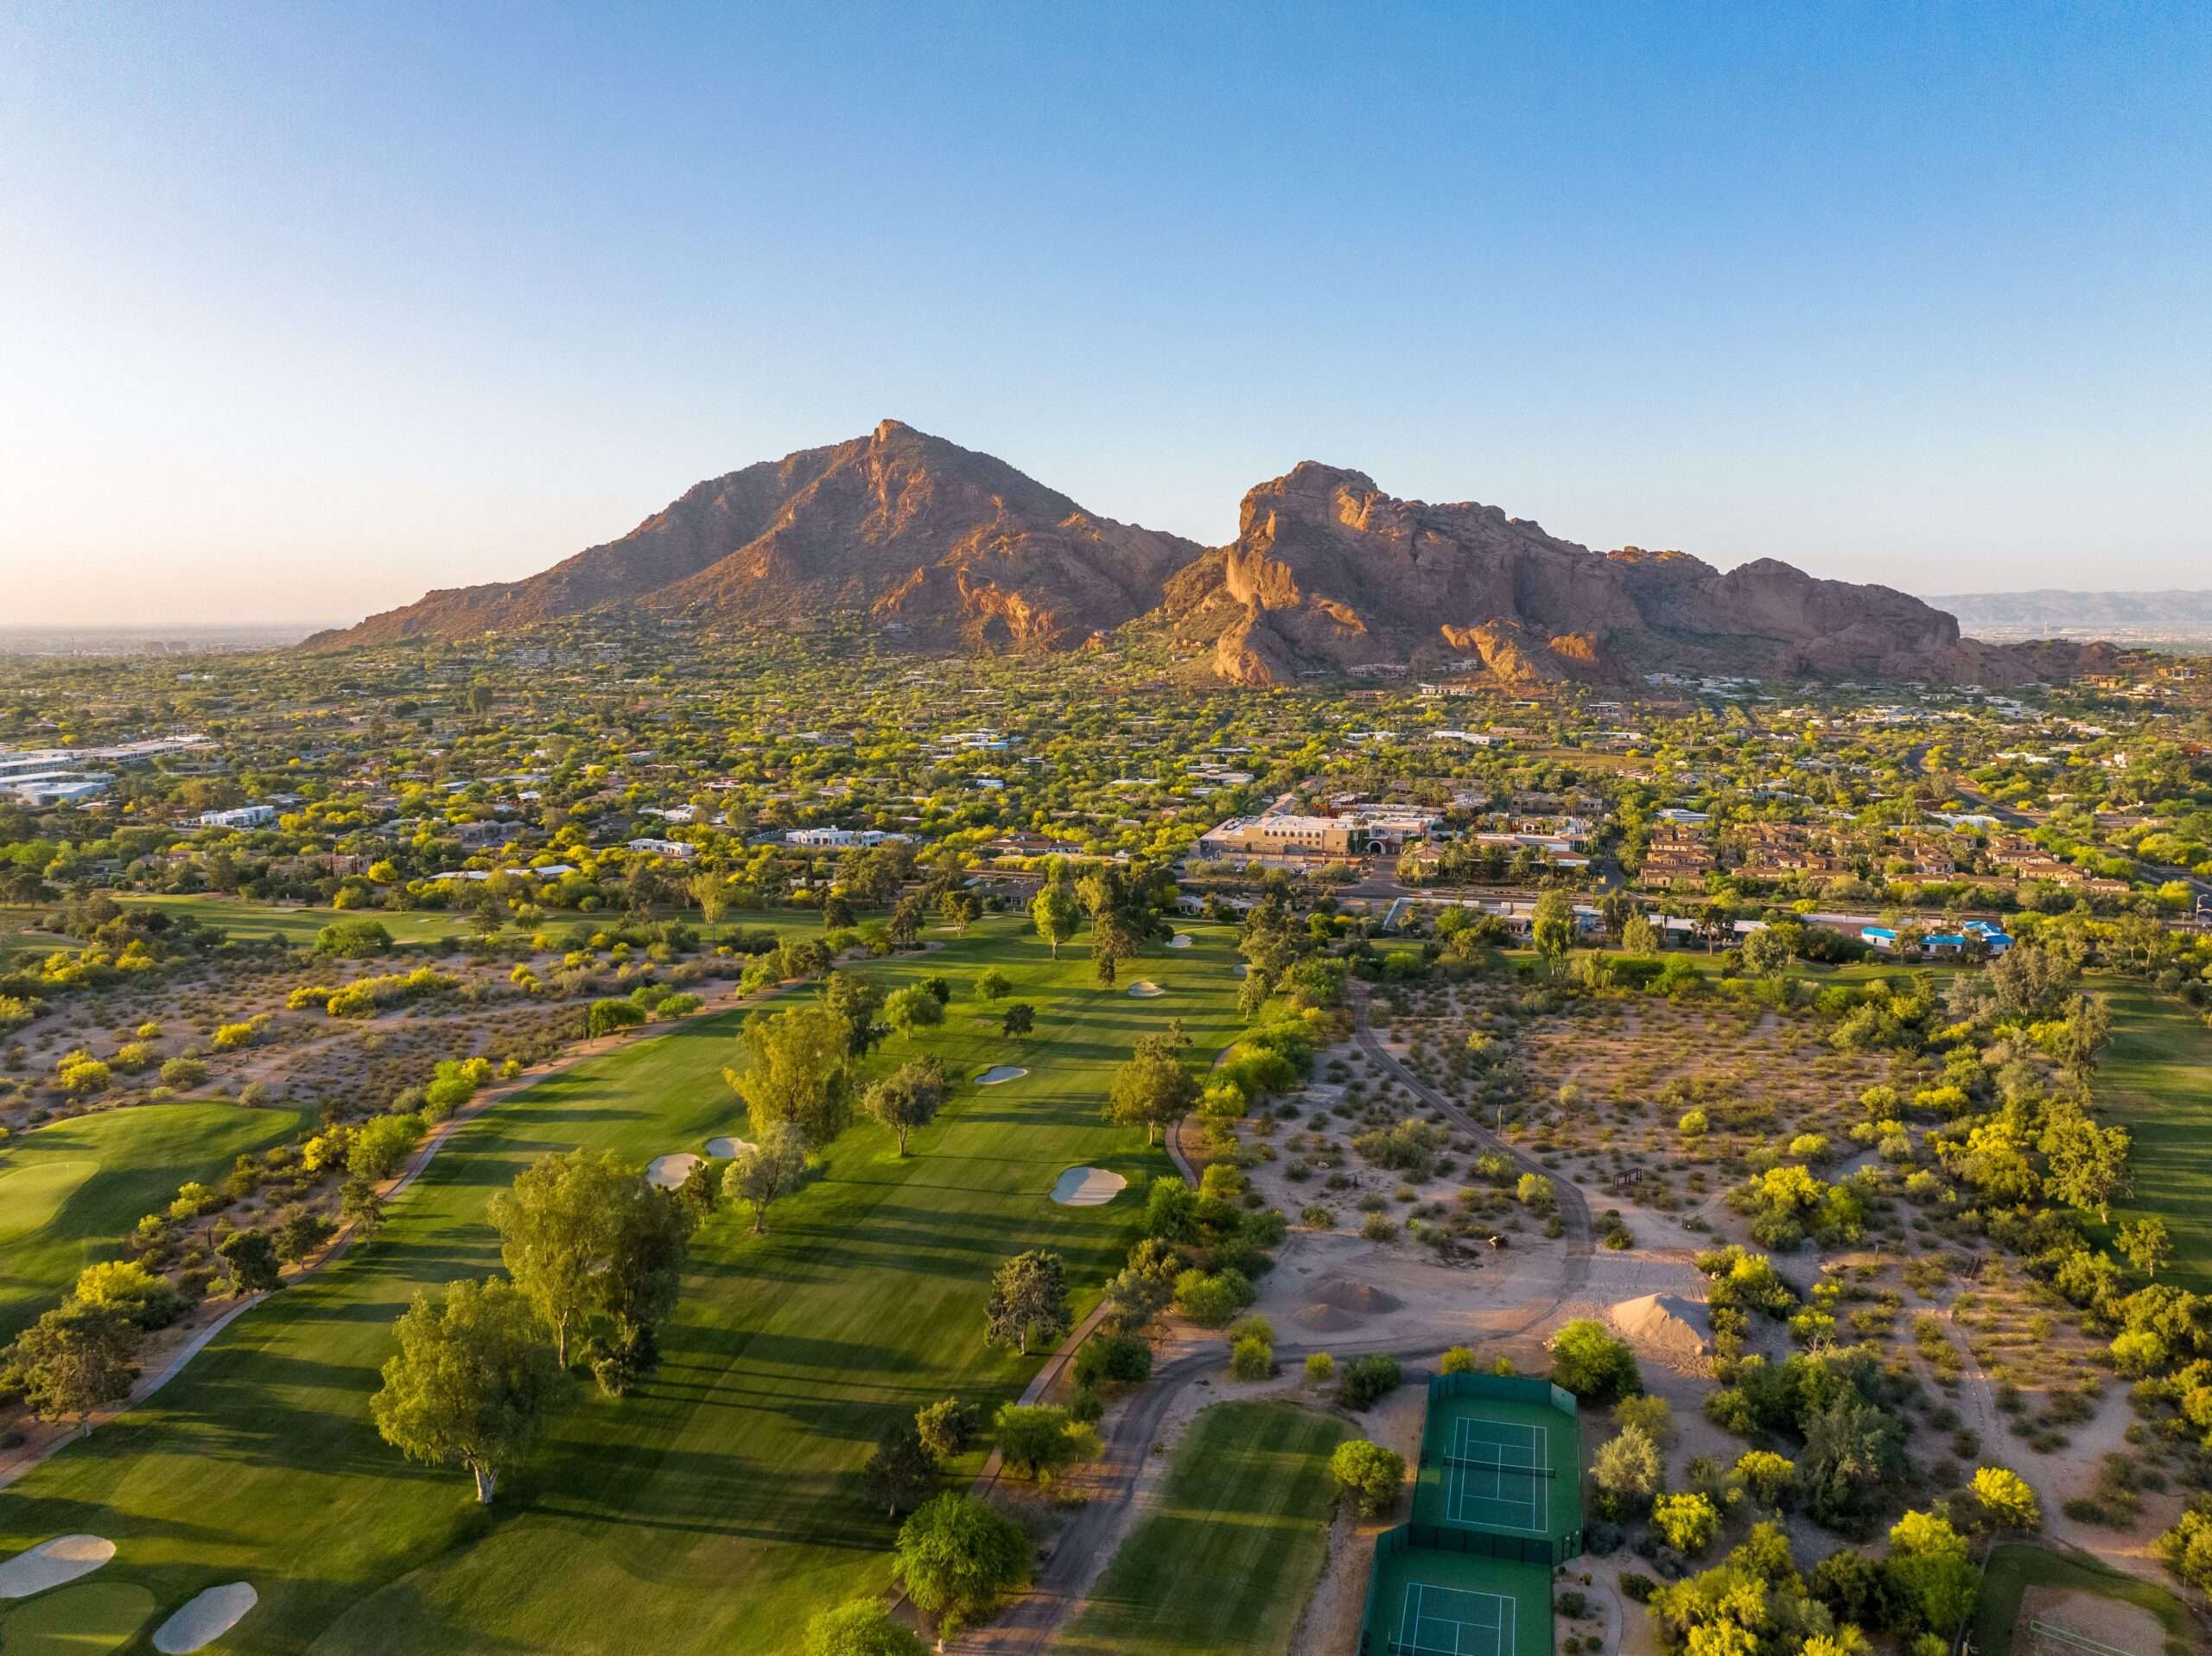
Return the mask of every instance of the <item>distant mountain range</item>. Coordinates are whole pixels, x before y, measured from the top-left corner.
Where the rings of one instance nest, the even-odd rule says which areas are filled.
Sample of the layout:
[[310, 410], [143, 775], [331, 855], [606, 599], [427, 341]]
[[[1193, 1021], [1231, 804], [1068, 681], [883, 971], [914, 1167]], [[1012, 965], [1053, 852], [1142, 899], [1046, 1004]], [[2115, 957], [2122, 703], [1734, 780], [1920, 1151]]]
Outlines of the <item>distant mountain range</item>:
[[2104, 592], [2039, 589], [2022, 592], [1932, 597], [1927, 601], [1956, 615], [1963, 626], [1979, 636], [1995, 638], [2092, 638], [2120, 640], [2212, 638], [2212, 591], [2186, 590]]
[[1766, 558], [1724, 572], [1679, 551], [1591, 551], [1489, 505], [1400, 500], [1361, 473], [1306, 462], [1246, 493], [1236, 541], [1217, 549], [1098, 516], [1001, 461], [888, 420], [867, 436], [751, 466], [696, 485], [620, 539], [588, 549], [524, 581], [433, 592], [414, 604], [307, 640], [323, 650], [426, 637], [456, 640], [605, 609], [733, 628], [776, 626], [832, 614], [855, 615], [918, 646], [1052, 650], [1078, 646], [1126, 625], [1164, 629], [1230, 682], [1255, 684], [1433, 657], [1470, 660], [1499, 682], [1522, 688], [1564, 680], [1618, 683], [1658, 670], [1875, 679], [1924, 678], [2009, 684], [2075, 669], [2079, 650], [2002, 648], [1963, 639], [1954, 617], [1900, 591], [1815, 578]]

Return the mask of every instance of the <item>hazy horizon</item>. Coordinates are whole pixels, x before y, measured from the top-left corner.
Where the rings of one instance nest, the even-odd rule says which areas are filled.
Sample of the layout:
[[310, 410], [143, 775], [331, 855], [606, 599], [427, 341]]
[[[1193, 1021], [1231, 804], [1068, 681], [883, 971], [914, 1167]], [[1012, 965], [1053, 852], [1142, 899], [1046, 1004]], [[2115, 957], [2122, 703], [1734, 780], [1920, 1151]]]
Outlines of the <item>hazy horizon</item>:
[[2083, 585], [2084, 568], [2134, 590], [2183, 586], [2212, 561], [2212, 14], [2190, 7], [1833, 14], [1594, 8], [1568, 15], [1171, 8], [1079, 18], [988, 7], [592, 18], [482, 8], [84, 10], [0, 3], [0, 551], [15, 620], [68, 625], [354, 619], [442, 587], [521, 578], [629, 529], [700, 479], [865, 432], [888, 415], [1000, 457], [1097, 512], [1219, 544], [1246, 489], [1306, 458], [1359, 468], [1395, 495], [1490, 502], [1585, 545], [1676, 547], [1722, 567], [1771, 555], [1823, 576], [1957, 594]]

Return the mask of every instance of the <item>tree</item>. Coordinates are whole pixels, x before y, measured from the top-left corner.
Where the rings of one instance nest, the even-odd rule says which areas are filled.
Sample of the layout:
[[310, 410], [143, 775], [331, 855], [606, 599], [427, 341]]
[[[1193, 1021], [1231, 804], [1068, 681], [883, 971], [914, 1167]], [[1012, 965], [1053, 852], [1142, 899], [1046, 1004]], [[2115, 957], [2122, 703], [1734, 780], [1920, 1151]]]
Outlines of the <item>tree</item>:
[[1338, 1488], [1351, 1498], [1361, 1517], [1377, 1516], [1395, 1503], [1403, 1488], [1406, 1463], [1401, 1454], [1367, 1440], [1348, 1438], [1338, 1444], [1331, 1456], [1330, 1474]]
[[800, 1656], [928, 1656], [928, 1646], [917, 1634], [895, 1621], [880, 1598], [864, 1598], [816, 1614], [807, 1623]]
[[1577, 921], [1571, 901], [1564, 892], [1553, 888], [1541, 894], [1533, 912], [1531, 938], [1549, 974], [1555, 976], [1574, 940]]
[[957, 935], [963, 936], [980, 916], [981, 909], [977, 899], [972, 892], [963, 889], [947, 891], [940, 901], [940, 911]]
[[421, 1289], [395, 1326], [400, 1350], [382, 1367], [383, 1386], [372, 1399], [372, 1413], [382, 1437], [411, 1459], [435, 1465], [458, 1462], [472, 1472], [480, 1504], [491, 1503], [499, 1469], [526, 1447], [564, 1386], [563, 1369], [539, 1335], [537, 1317], [521, 1291], [493, 1278], [480, 1284], [464, 1279], [450, 1284], [440, 1303]]
[[1075, 935], [1082, 916], [1072, 893], [1063, 879], [1049, 880], [1031, 904], [1031, 914], [1037, 934], [1050, 944], [1053, 959], [1057, 960], [1059, 946]]
[[365, 1235], [372, 1232], [381, 1224], [383, 1218], [383, 1200], [378, 1190], [375, 1179], [365, 1174], [357, 1172], [350, 1175], [340, 1188], [340, 1221], [354, 1227], [357, 1232]]
[[893, 1573], [918, 1609], [944, 1623], [959, 1624], [994, 1606], [1005, 1595], [1027, 1584], [1030, 1546], [1020, 1528], [970, 1494], [948, 1492], [923, 1505], [902, 1526], [893, 1547]]
[[2003, 1467], [1986, 1466], [1976, 1469], [1969, 1485], [1984, 1527], [1994, 1531], [2031, 1532], [2041, 1528], [2043, 1519], [2039, 1501], [2033, 1489], [2016, 1473]]
[[421, 1118], [411, 1114], [378, 1115], [361, 1126], [352, 1139], [347, 1153], [348, 1172], [378, 1182], [397, 1173], [423, 1130]]
[[1030, 1003], [1015, 1002], [1006, 1008], [1001, 1019], [1001, 1035], [1009, 1038], [1026, 1037], [1034, 1031], [1035, 1009]]
[[1770, 1450], [1753, 1449], [1740, 1456], [1732, 1469], [1734, 1474], [1758, 1499], [1770, 1505], [1781, 1502], [1795, 1484], [1796, 1468], [1787, 1457]]
[[823, 1148], [842, 1131], [849, 1120], [854, 1083], [849, 1027], [840, 1017], [823, 1006], [804, 1006], [772, 1013], [753, 1012], [741, 1027], [741, 1040], [751, 1061], [744, 1070], [724, 1069], [725, 1079], [747, 1102], [755, 1139], [762, 1138], [772, 1125], [786, 1122], [797, 1127], [810, 1147]]
[[695, 1223], [695, 1205], [683, 1200], [683, 1191], [658, 1189], [639, 1177], [623, 1184], [613, 1221], [613, 1247], [606, 1274], [605, 1310], [613, 1317], [634, 1355], [640, 1337], [648, 1336], [672, 1313], [680, 1291], [682, 1273]]
[[2170, 1259], [2171, 1252], [2171, 1234], [2164, 1221], [2156, 1215], [2148, 1215], [2120, 1226], [2114, 1242], [2129, 1263], [2154, 1280], [2159, 1269]]
[[913, 1421], [902, 1422], [886, 1431], [861, 1473], [874, 1495], [887, 1507], [887, 1515], [895, 1519], [901, 1507], [917, 1506], [935, 1485], [940, 1472], [938, 1460], [924, 1443]]
[[862, 1108], [874, 1121], [894, 1131], [900, 1157], [906, 1157], [910, 1131], [929, 1126], [950, 1095], [950, 1083], [942, 1063], [933, 1057], [911, 1061], [870, 1087], [862, 1100]]
[[129, 1317], [115, 1307], [73, 1299], [47, 1312], [19, 1336], [9, 1355], [29, 1407], [43, 1421], [84, 1420], [99, 1408], [126, 1400], [137, 1372], [135, 1363], [142, 1336]]
[[1624, 952], [1638, 955], [1647, 955], [1655, 952], [1658, 942], [1656, 930], [1647, 916], [1639, 911], [1630, 915], [1624, 922], [1619, 931], [1620, 944]]
[[912, 949], [918, 940], [924, 919], [923, 905], [918, 897], [907, 895], [901, 897], [893, 904], [887, 924], [888, 934], [893, 944], [901, 949]]
[[1105, 1119], [1118, 1126], [1146, 1127], [1148, 1145], [1156, 1142], [1159, 1128], [1173, 1126], [1196, 1105], [1201, 1092], [1200, 1084], [1180, 1058], [1169, 1050], [1142, 1047], [1116, 1070], [1104, 1112]]
[[166, 1278], [155, 1274], [137, 1260], [121, 1259], [97, 1262], [86, 1267], [79, 1274], [69, 1297], [76, 1303], [114, 1311], [141, 1330], [158, 1329], [174, 1322], [182, 1308], [182, 1298]]
[[753, 1210], [753, 1233], [766, 1234], [766, 1213], [774, 1201], [797, 1185], [805, 1175], [807, 1151], [804, 1137], [791, 1123], [779, 1121], [758, 1130], [758, 1140], [742, 1151], [723, 1177], [723, 1194], [728, 1199], [750, 1202]]
[[1779, 977], [1787, 968], [1791, 960], [1791, 949], [1783, 929], [1770, 925], [1751, 932], [1745, 936], [1740, 949], [1741, 962], [1745, 970], [1762, 978]]
[[2101, 1223], [2108, 1221], [2111, 1200], [2127, 1188], [2130, 1136], [2125, 1127], [2100, 1128], [2079, 1105], [2067, 1100], [2055, 1100], [2047, 1108], [2038, 1145], [2046, 1158], [2048, 1193], [2081, 1211], [2095, 1213]]
[[915, 1418], [915, 1428], [922, 1443], [941, 1462], [963, 1452], [972, 1437], [976, 1424], [973, 1412], [954, 1397], [949, 1397], [918, 1409]]
[[1064, 1407], [1002, 1405], [994, 1418], [994, 1431], [1003, 1462], [1011, 1469], [1041, 1483], [1050, 1482], [1065, 1468], [1096, 1453], [1096, 1439], [1087, 1429], [1076, 1424]]
[[1011, 1346], [1027, 1356], [1032, 1340], [1058, 1340], [1071, 1325], [1062, 1257], [1051, 1251], [1031, 1249], [1006, 1261], [996, 1272], [987, 1303], [987, 1344], [995, 1347]]
[[1554, 1381], [1585, 1402], [1602, 1403], [1643, 1390], [1634, 1352], [1627, 1344], [1609, 1334], [1602, 1324], [1593, 1319], [1578, 1319], [1563, 1325], [1552, 1342]]
[[719, 921], [730, 907], [730, 896], [728, 885], [717, 872], [702, 871], [692, 876], [686, 886], [691, 899], [700, 909], [702, 919], [708, 926], [710, 943], [717, 937]]
[[1599, 1447], [1592, 1462], [1592, 1478], [1599, 1488], [1614, 1498], [1624, 1512], [1639, 1511], [1658, 1494], [1663, 1482], [1663, 1465], [1657, 1445], [1649, 1433], [1639, 1425], [1629, 1425]]
[[1120, 961], [1136, 957], [1140, 950], [1140, 938], [1117, 912], [1104, 910], [1093, 917], [1091, 930], [1093, 961], [1096, 980], [1101, 987], [1110, 987], [1116, 982]]
[[1948, 1634], [1974, 1608], [1979, 1581], [1965, 1538], [1958, 1534], [1947, 1519], [1926, 1513], [1909, 1510], [1890, 1531], [1891, 1551], [1883, 1567], [1909, 1619], [1927, 1630]]
[[501, 1239], [501, 1258], [516, 1289], [552, 1331], [557, 1364], [566, 1369], [570, 1333], [609, 1307], [611, 1266], [616, 1248], [620, 1206], [638, 1176], [610, 1152], [596, 1157], [579, 1150], [537, 1158], [519, 1175], [510, 1190], [493, 1196], [487, 1214]]
[[987, 1002], [995, 1002], [1013, 993], [1013, 982], [994, 967], [982, 973], [976, 980], [976, 988], [978, 998]]
[[1703, 1552], [1718, 1535], [1720, 1514], [1710, 1498], [1700, 1492], [1658, 1495], [1653, 1503], [1652, 1523], [1669, 1545], [1692, 1557]]
[[593, 1002], [587, 1013], [586, 1027], [588, 1037], [596, 1038], [645, 1024], [647, 1017], [645, 1009], [626, 998], [615, 997], [600, 999]]
[[832, 970], [823, 980], [821, 989], [821, 1004], [843, 1031], [847, 1055], [855, 1059], [864, 1056], [880, 1039], [884, 1031], [875, 1017], [884, 1006], [884, 994], [870, 979], [851, 973]]
[[884, 1015], [891, 1028], [910, 1040], [917, 1030], [943, 1025], [944, 1015], [942, 1003], [924, 987], [917, 985], [896, 989], [884, 1002]]
[[229, 1263], [240, 1295], [264, 1292], [281, 1287], [280, 1266], [275, 1240], [267, 1232], [256, 1227], [235, 1232], [219, 1245], [216, 1252]]

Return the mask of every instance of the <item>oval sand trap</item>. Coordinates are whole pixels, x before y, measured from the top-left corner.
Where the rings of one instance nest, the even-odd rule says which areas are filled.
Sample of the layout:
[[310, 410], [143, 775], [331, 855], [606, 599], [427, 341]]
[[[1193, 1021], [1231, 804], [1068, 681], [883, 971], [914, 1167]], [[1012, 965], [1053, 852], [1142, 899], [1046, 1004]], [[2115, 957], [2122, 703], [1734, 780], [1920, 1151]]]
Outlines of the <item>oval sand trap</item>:
[[153, 1636], [154, 1646], [165, 1656], [178, 1656], [198, 1650], [227, 1632], [257, 1603], [257, 1593], [251, 1583], [240, 1581], [204, 1589], [164, 1621]]
[[1141, 998], [1157, 998], [1166, 993], [1154, 983], [1149, 980], [1142, 980], [1131, 987], [1128, 992], [1130, 996]]
[[671, 1190], [678, 1188], [686, 1181], [693, 1169], [701, 1164], [702, 1158], [688, 1152], [658, 1156], [648, 1164], [645, 1175], [647, 1183], [658, 1188]]
[[1052, 1201], [1063, 1205], [1082, 1207], [1105, 1205], [1124, 1189], [1128, 1181], [1121, 1176], [1098, 1167], [1072, 1167], [1061, 1173], [1052, 1192]]
[[85, 1576], [111, 1559], [117, 1549], [111, 1541], [92, 1534], [78, 1533], [54, 1538], [22, 1552], [0, 1565], [0, 1599], [27, 1597]]
[[1189, 934], [1175, 934], [1167, 941], [1166, 947], [1173, 949], [1188, 949], [1193, 946], [1193, 940]]
[[994, 1067], [980, 1074], [976, 1078], [979, 1085], [994, 1086], [1025, 1076], [1028, 1072], [1025, 1068], [1001, 1065]]
[[749, 1142], [737, 1138], [726, 1136], [711, 1139], [705, 1145], [706, 1154], [710, 1158], [727, 1160], [733, 1159], [753, 1147]]

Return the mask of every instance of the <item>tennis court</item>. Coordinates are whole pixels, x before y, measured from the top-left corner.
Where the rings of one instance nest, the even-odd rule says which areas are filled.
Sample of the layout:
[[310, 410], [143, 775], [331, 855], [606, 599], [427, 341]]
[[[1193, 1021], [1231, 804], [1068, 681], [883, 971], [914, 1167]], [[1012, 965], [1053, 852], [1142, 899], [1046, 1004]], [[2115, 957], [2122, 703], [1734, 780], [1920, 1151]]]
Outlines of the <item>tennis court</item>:
[[1451, 1522], [1502, 1532], [1548, 1536], [1552, 1471], [1548, 1463], [1548, 1439], [1542, 1424], [1463, 1416], [1452, 1422], [1446, 1454], [1444, 1484], [1446, 1518]]
[[1554, 1649], [1550, 1568], [1516, 1561], [1408, 1548], [1378, 1555], [1373, 1600], [1375, 1613], [1366, 1656], [1550, 1656]]

